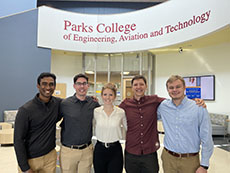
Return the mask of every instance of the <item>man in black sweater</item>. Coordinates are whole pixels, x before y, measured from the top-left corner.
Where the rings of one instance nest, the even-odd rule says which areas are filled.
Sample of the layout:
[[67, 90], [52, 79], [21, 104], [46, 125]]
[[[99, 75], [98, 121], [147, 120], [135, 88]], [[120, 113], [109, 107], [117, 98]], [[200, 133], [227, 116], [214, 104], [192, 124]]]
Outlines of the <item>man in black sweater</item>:
[[56, 142], [56, 123], [58, 120], [59, 106], [61, 99], [52, 96], [56, 86], [56, 76], [51, 73], [41, 73], [37, 79], [37, 87], [39, 92], [33, 99], [29, 101], [19, 108], [16, 118], [15, 122], [14, 139], [14, 146], [19, 166], [22, 172], [30, 173], [37, 172], [43, 172], [56, 173], [56, 163], [57, 155], [55, 150]]

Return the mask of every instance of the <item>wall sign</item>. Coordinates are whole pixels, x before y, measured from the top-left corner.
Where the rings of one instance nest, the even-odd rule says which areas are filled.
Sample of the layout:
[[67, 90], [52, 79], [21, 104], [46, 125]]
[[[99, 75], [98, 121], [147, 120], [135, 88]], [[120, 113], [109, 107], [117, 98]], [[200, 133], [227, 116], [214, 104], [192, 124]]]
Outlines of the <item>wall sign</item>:
[[139, 51], [168, 46], [197, 38], [222, 28], [230, 23], [230, 11], [228, 8], [230, 5], [230, 0], [222, 0], [221, 3], [216, 0], [201, 0], [185, 1], [176, 0], [172, 1], [169, 1], [153, 7], [128, 13], [109, 15], [93, 15], [83, 14], [66, 11], [50, 8], [45, 6], [39, 7], [38, 26], [38, 46], [48, 48], [82, 52], [103, 53], [111, 53], [122, 52]]

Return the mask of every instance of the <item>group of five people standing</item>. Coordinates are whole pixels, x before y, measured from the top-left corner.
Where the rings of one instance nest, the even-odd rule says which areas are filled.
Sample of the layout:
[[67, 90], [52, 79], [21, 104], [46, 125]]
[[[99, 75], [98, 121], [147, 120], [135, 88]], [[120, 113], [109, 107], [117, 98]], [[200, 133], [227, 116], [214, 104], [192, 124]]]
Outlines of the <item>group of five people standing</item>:
[[[157, 119], [161, 117], [165, 130], [164, 149], [162, 155], [164, 173], [175, 173], [179, 172], [198, 173], [206, 172], [209, 165], [209, 160], [213, 151], [210, 120], [206, 109], [198, 106], [194, 101], [190, 100], [184, 95], [185, 85], [183, 79], [179, 76], [173, 76], [166, 82], [166, 86], [171, 99], [166, 99], [153, 95], [150, 96], [144, 95], [148, 85], [144, 76], [135, 76], [131, 81], [134, 97], [130, 99], [125, 99], [118, 107], [113, 104], [116, 97], [116, 88], [114, 84], [108, 83], [102, 88], [101, 95], [104, 104], [101, 107], [98, 102], [86, 95], [89, 87], [88, 81], [88, 77], [83, 74], [79, 74], [74, 77], [74, 87], [76, 92], [74, 95], [63, 100], [52, 96], [56, 85], [56, 76], [51, 73], [41, 73], [37, 80], [37, 87], [39, 91], [35, 98], [20, 107], [16, 117], [14, 139], [15, 149], [20, 171], [31, 173], [42, 172], [55, 172], [56, 164], [55, 139], [56, 123], [63, 118], [61, 125], [61, 142], [60, 159], [61, 171], [64, 173], [90, 173], [93, 162], [95, 173], [121, 173], [123, 169], [123, 156], [121, 144], [119, 142], [122, 137], [122, 129], [127, 130], [126, 136], [125, 153], [125, 169], [127, 173], [157, 173], [159, 170], [157, 151], [160, 147], [157, 128]], [[94, 151], [91, 141], [94, 130], [97, 141]], [[201, 162], [199, 160], [199, 155], [200, 145], [202, 145]]]

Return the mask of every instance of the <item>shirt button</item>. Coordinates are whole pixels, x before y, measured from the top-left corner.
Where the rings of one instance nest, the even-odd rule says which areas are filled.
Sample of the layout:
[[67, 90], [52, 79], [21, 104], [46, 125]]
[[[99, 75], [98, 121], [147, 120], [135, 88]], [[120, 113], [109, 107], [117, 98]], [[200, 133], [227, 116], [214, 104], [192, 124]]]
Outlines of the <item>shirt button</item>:
[[138, 110], [141, 111], [141, 108]]
[[141, 133], [141, 136], [143, 136], [143, 133]]
[[143, 116], [140, 116], [140, 118], [143, 118]]
[[143, 127], [143, 124], [139, 125], [142, 127]]
[[141, 141], [141, 144], [143, 144], [143, 141]]

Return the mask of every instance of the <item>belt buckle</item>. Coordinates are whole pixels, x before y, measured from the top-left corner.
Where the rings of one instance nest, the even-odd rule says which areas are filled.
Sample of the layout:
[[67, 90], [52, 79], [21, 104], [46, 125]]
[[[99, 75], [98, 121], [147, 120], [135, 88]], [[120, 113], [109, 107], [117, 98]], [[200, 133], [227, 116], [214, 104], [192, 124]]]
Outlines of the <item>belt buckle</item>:
[[72, 145], [69, 147], [72, 149], [80, 149], [83, 145], [82, 146]]
[[82, 149], [88, 147], [88, 144], [84, 144], [80, 146], [78, 146], [78, 149]]
[[108, 148], [109, 148], [109, 147], [108, 143], [105, 143], [105, 147]]

